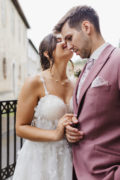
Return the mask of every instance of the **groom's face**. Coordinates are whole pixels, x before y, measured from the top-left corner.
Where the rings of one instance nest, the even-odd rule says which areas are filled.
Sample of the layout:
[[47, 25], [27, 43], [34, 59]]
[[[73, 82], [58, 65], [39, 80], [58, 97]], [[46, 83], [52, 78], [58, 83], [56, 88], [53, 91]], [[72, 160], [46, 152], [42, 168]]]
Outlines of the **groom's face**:
[[74, 28], [71, 28], [67, 22], [66, 22], [63, 27], [61, 33], [63, 37], [67, 44], [68, 49], [69, 49], [74, 52], [77, 54], [75, 55], [80, 55], [82, 59], [83, 58], [87, 58], [89, 57], [88, 38], [87, 33], [81, 29], [79, 31]]

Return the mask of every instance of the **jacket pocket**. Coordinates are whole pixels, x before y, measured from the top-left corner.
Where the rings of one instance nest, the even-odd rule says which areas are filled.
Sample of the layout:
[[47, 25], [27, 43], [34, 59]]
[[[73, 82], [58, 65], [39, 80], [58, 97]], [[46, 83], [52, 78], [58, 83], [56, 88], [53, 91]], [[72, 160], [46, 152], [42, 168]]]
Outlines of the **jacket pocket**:
[[94, 87], [90, 87], [88, 90], [87, 94], [92, 95], [97, 95], [98, 97], [99, 93], [101, 95], [102, 94], [103, 96], [104, 93], [108, 93], [110, 91], [111, 87], [111, 85], [106, 86], [108, 85], [103, 85], [105, 86]]

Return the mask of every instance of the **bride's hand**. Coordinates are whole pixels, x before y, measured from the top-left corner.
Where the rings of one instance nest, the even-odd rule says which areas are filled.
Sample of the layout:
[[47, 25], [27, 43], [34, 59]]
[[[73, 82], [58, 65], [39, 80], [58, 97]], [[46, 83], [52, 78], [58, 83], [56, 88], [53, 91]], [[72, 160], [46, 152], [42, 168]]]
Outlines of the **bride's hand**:
[[61, 140], [64, 136], [64, 130], [67, 125], [71, 125], [72, 123], [72, 117], [75, 115], [71, 114], [66, 114], [60, 119], [59, 119], [57, 127], [55, 131], [56, 139], [57, 140]]

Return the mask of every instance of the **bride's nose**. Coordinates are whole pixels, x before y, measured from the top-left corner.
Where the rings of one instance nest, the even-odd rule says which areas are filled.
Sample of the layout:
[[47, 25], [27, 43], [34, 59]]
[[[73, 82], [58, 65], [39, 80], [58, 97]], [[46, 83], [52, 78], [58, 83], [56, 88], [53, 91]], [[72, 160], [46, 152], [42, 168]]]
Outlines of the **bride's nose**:
[[65, 49], [67, 47], [67, 43], [63, 40], [62, 41], [62, 45]]

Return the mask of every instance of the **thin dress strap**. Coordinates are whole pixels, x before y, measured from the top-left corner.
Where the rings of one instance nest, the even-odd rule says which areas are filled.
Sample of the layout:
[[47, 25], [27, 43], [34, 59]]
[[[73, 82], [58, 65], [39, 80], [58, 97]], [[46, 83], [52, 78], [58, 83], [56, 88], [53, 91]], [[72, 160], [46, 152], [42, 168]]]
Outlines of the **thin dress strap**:
[[40, 77], [41, 81], [42, 81], [45, 92], [45, 95], [48, 95], [49, 93], [47, 90], [44, 79], [42, 78], [44, 77]]

